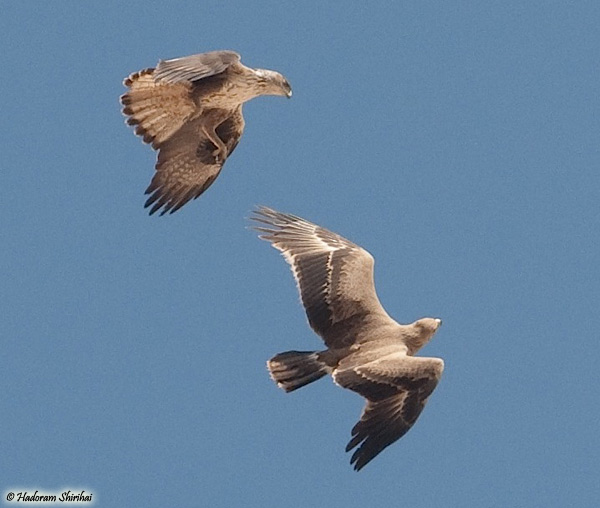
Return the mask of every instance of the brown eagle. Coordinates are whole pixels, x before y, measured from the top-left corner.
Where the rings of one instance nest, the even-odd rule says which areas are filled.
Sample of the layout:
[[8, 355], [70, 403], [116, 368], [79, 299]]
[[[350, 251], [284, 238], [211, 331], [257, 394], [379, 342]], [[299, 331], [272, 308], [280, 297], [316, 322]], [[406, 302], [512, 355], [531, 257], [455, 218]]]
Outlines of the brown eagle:
[[159, 152], [155, 174], [146, 192], [149, 196], [145, 204], [152, 214], [162, 208], [161, 215], [167, 212], [173, 213], [189, 201], [198, 197], [214, 182], [227, 159], [237, 145], [244, 130], [243, 103], [260, 95], [278, 95], [291, 97], [292, 91], [288, 82], [279, 72], [245, 67], [240, 60], [240, 55], [232, 51], [216, 51], [168, 60], [160, 60], [157, 66], [134, 73], [124, 80], [124, 85], [130, 89], [120, 98], [129, 125], [135, 125], [135, 133]]
[[346, 451], [356, 448], [350, 461], [356, 471], [360, 470], [383, 450], [404, 435], [414, 424], [442, 375], [444, 361], [438, 358], [414, 357], [415, 353], [431, 339], [441, 324], [441, 319], [422, 318], [409, 325], [399, 324], [386, 313], [377, 296], [373, 279], [374, 259], [366, 250], [338, 235], [294, 215], [285, 214], [262, 206], [254, 212], [253, 220], [264, 225], [254, 228], [283, 255], [292, 268], [310, 326], [324, 341], [328, 349], [321, 351], [290, 351], [276, 355], [266, 363], [274, 382], [288, 393], [331, 373], [335, 384], [361, 394], [367, 401], [360, 420], [354, 427]]

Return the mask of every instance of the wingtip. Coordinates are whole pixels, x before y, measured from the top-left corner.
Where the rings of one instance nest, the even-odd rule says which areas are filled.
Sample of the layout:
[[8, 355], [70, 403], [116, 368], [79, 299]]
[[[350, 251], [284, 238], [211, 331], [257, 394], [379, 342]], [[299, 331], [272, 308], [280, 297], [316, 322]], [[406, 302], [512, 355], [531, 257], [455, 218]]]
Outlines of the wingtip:
[[272, 213], [276, 213], [277, 212], [273, 209], [267, 206], [263, 205], [255, 205], [254, 209], [250, 212], [256, 215], [267, 215]]
[[248, 227], [256, 231], [261, 231], [260, 226], [257, 226], [253, 223], [260, 223], [264, 224], [273, 225], [272, 220], [278, 212], [266, 206], [262, 205], [256, 205], [254, 209], [250, 211], [250, 215], [246, 220], [252, 221]]
[[303, 223], [312, 224], [300, 217], [293, 214], [285, 213], [263, 205], [256, 205], [255, 209], [251, 212], [255, 215], [250, 217], [251, 220], [268, 224], [277, 228], [282, 229], [288, 225], [296, 223]]
[[364, 459], [364, 457], [361, 457], [359, 453], [360, 449], [355, 451], [351, 458], [350, 463], [353, 467], [354, 471], [358, 472], [364, 468], [370, 461], [372, 459]]

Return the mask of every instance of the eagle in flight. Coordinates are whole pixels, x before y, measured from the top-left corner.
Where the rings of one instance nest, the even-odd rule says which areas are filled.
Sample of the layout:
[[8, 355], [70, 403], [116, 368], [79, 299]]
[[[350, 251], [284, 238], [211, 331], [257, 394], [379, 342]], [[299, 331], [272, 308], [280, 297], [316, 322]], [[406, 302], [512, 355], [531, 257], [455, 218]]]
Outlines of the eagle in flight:
[[260, 95], [277, 95], [291, 97], [292, 91], [289, 83], [280, 73], [270, 70], [248, 68], [241, 63], [239, 54], [232, 51], [216, 51], [168, 60], [160, 60], [157, 66], [134, 73], [124, 80], [124, 85], [130, 89], [120, 98], [128, 124], [135, 126], [135, 133], [159, 152], [155, 174], [145, 193], [149, 196], [145, 204], [151, 215], [162, 208], [161, 214], [175, 212], [190, 200], [199, 197], [217, 178], [225, 162], [237, 145], [244, 130], [243, 103]]
[[356, 449], [350, 459], [356, 471], [360, 470], [383, 450], [400, 438], [413, 426], [442, 375], [444, 363], [440, 358], [414, 357], [415, 353], [431, 339], [441, 324], [441, 319], [423, 318], [407, 325], [399, 324], [386, 313], [377, 296], [373, 278], [374, 259], [366, 250], [338, 235], [294, 215], [285, 214], [260, 206], [251, 218], [259, 224], [254, 227], [264, 239], [281, 252], [291, 266], [310, 325], [324, 341], [327, 349], [323, 351], [290, 351], [278, 354], [266, 362], [271, 378], [287, 393], [330, 374], [337, 385], [356, 392], [367, 400], [359, 422], [354, 427], [346, 451]]

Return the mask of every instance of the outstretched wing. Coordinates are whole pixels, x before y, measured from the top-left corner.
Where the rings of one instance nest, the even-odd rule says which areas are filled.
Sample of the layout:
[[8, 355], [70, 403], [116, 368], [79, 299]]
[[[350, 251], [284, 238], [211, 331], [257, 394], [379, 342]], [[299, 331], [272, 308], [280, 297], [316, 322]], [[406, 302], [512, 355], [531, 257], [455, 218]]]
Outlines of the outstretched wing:
[[282, 252], [292, 269], [310, 325], [324, 340], [328, 347], [341, 347], [347, 344], [349, 330], [364, 320], [368, 315], [376, 313], [387, 316], [376, 295], [373, 277], [374, 259], [366, 250], [338, 235], [294, 215], [284, 214], [265, 207], [260, 207], [254, 213], [253, 220], [266, 225], [253, 228], [261, 233], [261, 238], [270, 242], [274, 247]]
[[384, 449], [399, 439], [413, 426], [442, 375], [444, 364], [441, 359], [435, 358], [410, 357], [402, 353], [393, 353], [382, 358], [362, 365], [356, 364], [351, 356], [341, 362], [338, 368], [333, 373], [333, 379], [340, 386], [355, 391], [368, 400], [359, 421], [352, 430], [352, 438], [346, 448], [346, 452], [359, 447], [352, 455], [351, 462], [357, 471], [361, 469]]
[[217, 135], [227, 147], [227, 158], [216, 160], [215, 155], [216, 147], [203, 132], [202, 126], [203, 118], [197, 118], [187, 122], [180, 130], [160, 146], [155, 174], [145, 193], [150, 195], [146, 202], [145, 207], [151, 206], [150, 215], [162, 208], [161, 215], [175, 212], [190, 200], [198, 197], [212, 184], [219, 174], [225, 161], [238, 144], [244, 129], [244, 120], [242, 114], [242, 106], [240, 106], [215, 129]]
[[195, 81], [218, 74], [226, 70], [230, 66], [240, 62], [240, 55], [232, 51], [213, 51], [184, 57], [167, 60], [160, 60], [154, 74], [154, 80], [171, 83], [188, 82]]

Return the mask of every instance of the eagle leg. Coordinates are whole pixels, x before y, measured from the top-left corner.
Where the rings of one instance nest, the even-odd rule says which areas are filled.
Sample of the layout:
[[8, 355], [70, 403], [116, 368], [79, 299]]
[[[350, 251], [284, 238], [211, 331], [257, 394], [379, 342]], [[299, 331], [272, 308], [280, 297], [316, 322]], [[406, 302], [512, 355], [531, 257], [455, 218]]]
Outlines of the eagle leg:
[[216, 148], [213, 152], [213, 156], [216, 164], [223, 164], [227, 156], [227, 147], [220, 138], [217, 134], [214, 129], [207, 128], [205, 124], [202, 127], [202, 132]]

